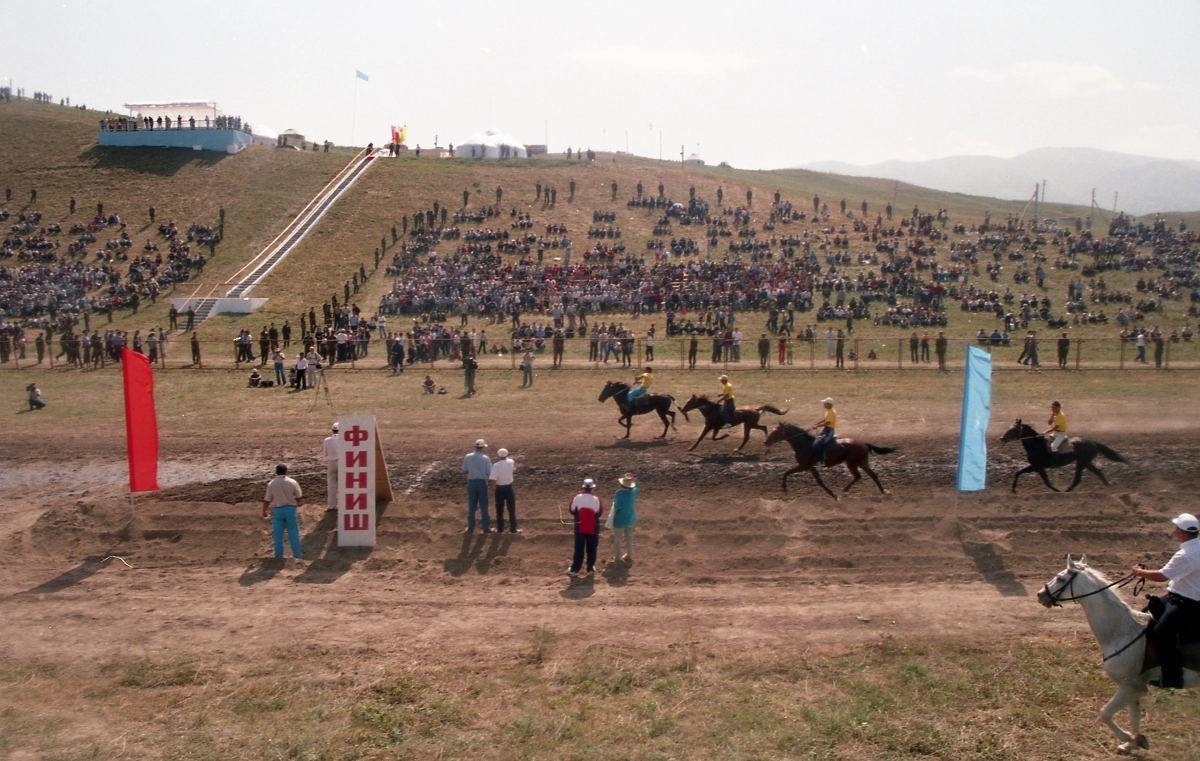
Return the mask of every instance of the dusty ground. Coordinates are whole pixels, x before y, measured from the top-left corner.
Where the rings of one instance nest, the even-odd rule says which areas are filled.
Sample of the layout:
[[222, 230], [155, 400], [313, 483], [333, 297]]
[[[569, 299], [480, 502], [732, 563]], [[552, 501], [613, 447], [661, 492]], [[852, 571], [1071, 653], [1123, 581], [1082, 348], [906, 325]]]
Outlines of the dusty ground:
[[[658, 429], [641, 421], [630, 443], [590, 431], [612, 411], [589, 408], [587, 431], [514, 426], [501, 443], [515, 453], [520, 534], [464, 536], [463, 431], [426, 427], [418, 437], [385, 428], [391, 474], [400, 496], [383, 510], [376, 549], [340, 551], [324, 503], [324, 478], [313, 452], [290, 459], [306, 494], [301, 519], [306, 560], [271, 561], [269, 527], [257, 517], [263, 476], [279, 453], [279, 439], [257, 425], [223, 444], [197, 431], [164, 442], [163, 492], [140, 497], [134, 521], [121, 485], [125, 471], [104, 436], [72, 441], [85, 466], [65, 473], [55, 457], [72, 433], [58, 431], [6, 455], [0, 514], [0, 659], [14, 669], [41, 663], [101, 664], [129, 662], [282, 663], [303, 654], [311, 669], [340, 671], [373, 664], [449, 667], [466, 659], [482, 665], [503, 663], [549, 630], [564, 654], [603, 645], [670, 654], [686, 647], [719, 659], [785, 653], [837, 654], [886, 641], [944, 639], [1003, 647], [1025, 639], [1091, 642], [1079, 610], [1044, 611], [1033, 598], [1036, 588], [1061, 568], [1065, 552], [1087, 553], [1090, 562], [1115, 577], [1134, 562], [1160, 563], [1171, 550], [1164, 517], [1193, 508], [1200, 456], [1194, 432], [1177, 424], [1165, 433], [1102, 437], [1129, 457], [1130, 464], [1101, 463], [1114, 485], [1106, 489], [1090, 474], [1074, 494], [1053, 494], [1030, 478], [1015, 496], [1008, 493], [1016, 450], [994, 449], [989, 492], [956, 496], [951, 487], [954, 461], [943, 431], [904, 437], [891, 424], [855, 434], [901, 451], [873, 460], [891, 495], [881, 495], [865, 480], [838, 503], [825, 497], [807, 477], [793, 479], [787, 496], [778, 487], [791, 451], [763, 447], [759, 433], [743, 455], [728, 441], [686, 452], [698, 429], [694, 423], [664, 442], [649, 439]], [[559, 511], [584, 475], [597, 478], [606, 499], [624, 470], [637, 470], [643, 485], [633, 565], [613, 564], [611, 540], [603, 537], [597, 577], [572, 583], [565, 575], [572, 539]], [[120, 734], [120, 725], [106, 726], [94, 709], [73, 703], [54, 709], [74, 732], [108, 741]], [[828, 477], [835, 490], [849, 482], [843, 469]]]

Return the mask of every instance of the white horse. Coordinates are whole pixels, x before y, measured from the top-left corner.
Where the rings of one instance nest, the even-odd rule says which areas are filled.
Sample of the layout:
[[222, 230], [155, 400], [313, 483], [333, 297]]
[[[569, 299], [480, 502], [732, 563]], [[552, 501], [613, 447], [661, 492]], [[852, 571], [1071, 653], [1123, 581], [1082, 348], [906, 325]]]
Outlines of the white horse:
[[[1157, 677], [1161, 669], [1156, 667], [1143, 672], [1146, 643], [1144, 632], [1150, 616], [1133, 609], [1121, 599], [1114, 589], [1118, 582], [1109, 582], [1102, 574], [1086, 565], [1086, 555], [1077, 562], [1067, 555], [1067, 567], [1042, 587], [1038, 594], [1038, 601], [1048, 608], [1069, 601], [1078, 601], [1084, 611], [1091, 629], [1103, 651], [1105, 672], [1118, 686], [1118, 691], [1101, 711], [1101, 716], [1122, 743], [1117, 750], [1122, 754], [1129, 754], [1136, 748], [1149, 749], [1148, 739], [1140, 733], [1141, 710], [1140, 699], [1146, 693], [1149, 680]], [[1131, 723], [1131, 732], [1125, 732], [1114, 721], [1115, 714], [1128, 707]], [[1200, 686], [1200, 672], [1184, 669], [1185, 685], [1190, 688]]]

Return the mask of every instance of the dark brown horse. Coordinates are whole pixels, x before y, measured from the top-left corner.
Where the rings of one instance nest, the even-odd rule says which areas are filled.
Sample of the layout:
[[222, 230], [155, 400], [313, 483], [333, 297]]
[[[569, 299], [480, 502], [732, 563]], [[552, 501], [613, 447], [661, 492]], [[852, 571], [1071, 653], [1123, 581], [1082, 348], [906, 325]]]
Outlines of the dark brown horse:
[[[729, 434], [717, 435], [725, 423], [721, 410], [722, 404], [711, 400], [706, 396], [698, 396], [693, 394], [686, 404], [679, 409], [686, 415], [690, 411], [699, 409], [705, 421], [705, 427], [701, 435], [688, 451], [693, 451], [711, 430], [713, 442], [729, 437]], [[752, 430], [762, 430], [765, 435], [768, 431], [767, 426], [759, 424], [761, 413], [768, 412], [781, 416], [787, 414], [789, 410], [780, 410], [771, 405], [765, 405], [758, 407], [739, 407], [731, 415], [732, 426], [743, 425], [743, 441], [734, 451], [739, 451], [748, 443]]]
[[[869, 465], [869, 453], [888, 454], [895, 452], [895, 448], [881, 447], [851, 438], [839, 438], [834, 446], [828, 447], [825, 452], [825, 467], [829, 468], [844, 463], [853, 476], [853, 480], [844, 488], [846, 492], [861, 479], [860, 469], [869, 475], [883, 494], [889, 494]], [[834, 499], [839, 499], [823, 482], [816, 468], [817, 460], [814, 448], [815, 438], [809, 431], [789, 423], [781, 423], [767, 435], [766, 444], [769, 446], [779, 441], [787, 441], [793, 449], [797, 465], [783, 474], [782, 489], [787, 492], [787, 478], [794, 473], [810, 472], [818, 484]]]
[[1071, 437], [1072, 452], [1052, 452], [1046, 438], [1020, 419], [1015, 423], [1001, 438], [1001, 443], [1019, 440], [1023, 447], [1029, 464], [1016, 473], [1011, 489], [1014, 494], [1017, 490], [1017, 483], [1021, 475], [1032, 472], [1038, 473], [1047, 487], [1054, 491], [1059, 491], [1050, 481], [1046, 472], [1048, 468], [1062, 467], [1073, 463], [1075, 467], [1074, 479], [1066, 491], [1070, 492], [1079, 485], [1084, 469], [1089, 470], [1098, 476], [1106, 486], [1110, 485], [1107, 478], [1092, 462], [1100, 455], [1111, 461], [1122, 463], [1128, 462], [1124, 457], [1104, 444], [1080, 438]]
[[631, 402], [628, 397], [631, 387], [627, 384], [615, 381], [608, 381], [598, 398], [601, 403], [612, 397], [617, 404], [621, 413], [618, 422], [626, 428], [625, 438], [629, 438], [633, 416], [656, 412], [664, 425], [664, 432], [656, 438], [665, 438], [669, 429], [674, 428], [676, 413], [670, 408], [676, 402], [672, 396], [664, 394], [645, 394]]

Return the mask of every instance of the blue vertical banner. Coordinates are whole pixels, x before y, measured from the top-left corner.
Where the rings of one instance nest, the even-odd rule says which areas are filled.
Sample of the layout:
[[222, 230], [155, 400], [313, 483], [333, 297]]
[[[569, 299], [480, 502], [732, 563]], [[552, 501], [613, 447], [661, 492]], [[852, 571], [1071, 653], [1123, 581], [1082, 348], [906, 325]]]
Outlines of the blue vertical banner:
[[986, 432], [990, 420], [991, 406], [991, 355], [980, 348], [969, 345], [967, 353], [956, 489], [960, 491], [980, 491], [985, 489], [987, 460]]

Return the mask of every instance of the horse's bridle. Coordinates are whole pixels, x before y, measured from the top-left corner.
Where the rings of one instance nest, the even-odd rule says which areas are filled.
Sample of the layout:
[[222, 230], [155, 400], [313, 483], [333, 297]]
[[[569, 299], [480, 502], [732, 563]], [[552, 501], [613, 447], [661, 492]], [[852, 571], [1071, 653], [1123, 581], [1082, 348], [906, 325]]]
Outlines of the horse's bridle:
[[[1076, 601], [1098, 594], [1114, 587], [1124, 587], [1136, 578], [1132, 573], [1118, 580], [1091, 592], [1081, 595], [1062, 598], [1062, 594], [1073, 586], [1073, 582], [1080, 572], [1072, 570], [1068, 579], [1056, 592], [1051, 592], [1049, 588], [1049, 582], [1044, 583], [1042, 590], [1050, 601], [1052, 606], [1061, 607], [1061, 602]], [[1125, 652], [1146, 635], [1147, 629], [1143, 628], [1132, 640], [1119, 649], [1112, 653], [1104, 655], [1101, 664]], [[1134, 583], [1133, 594], [1136, 598], [1144, 587], [1145, 578], [1138, 578], [1138, 582]]]
[[[1073, 586], [1073, 582], [1080, 572], [1072, 570], [1066, 583], [1055, 592], [1051, 592], [1049, 588], [1049, 582], [1044, 583], [1042, 590], [1054, 607], [1060, 607], [1062, 602], [1077, 601], [1100, 593], [1114, 587], [1124, 587], [1137, 578], [1134, 574], [1130, 574], [1120, 579], [1091, 592], [1080, 595], [1063, 598], [1061, 595]], [[1140, 579], [1135, 585], [1133, 593], [1136, 598], [1144, 586], [1144, 579]]]

